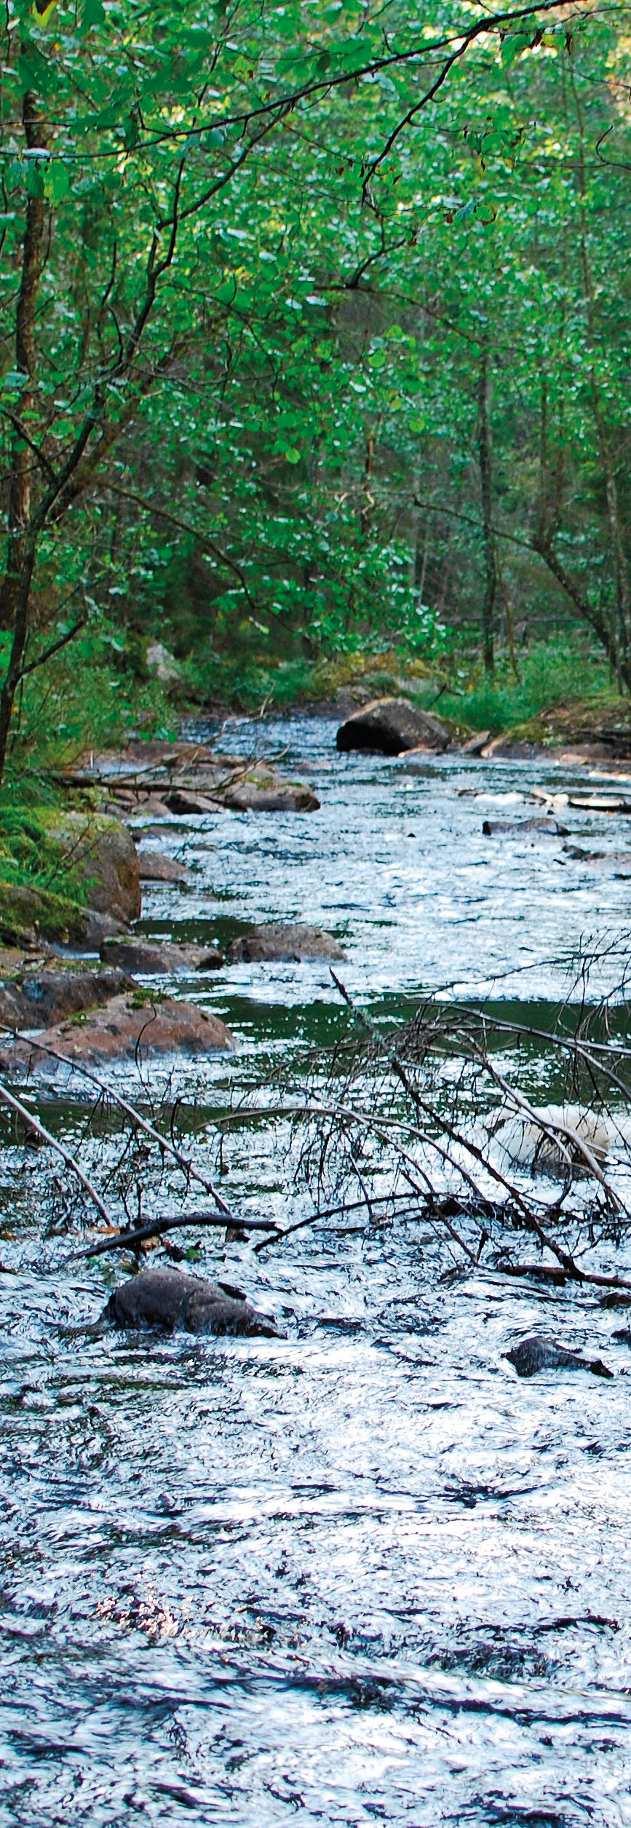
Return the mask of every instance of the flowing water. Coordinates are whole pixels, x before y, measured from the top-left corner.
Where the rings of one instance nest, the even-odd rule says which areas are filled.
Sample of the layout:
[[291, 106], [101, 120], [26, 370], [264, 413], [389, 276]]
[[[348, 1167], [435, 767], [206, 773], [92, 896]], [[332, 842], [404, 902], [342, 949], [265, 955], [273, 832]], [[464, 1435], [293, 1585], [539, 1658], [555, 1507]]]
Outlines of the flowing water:
[[[114, 1275], [111, 1265], [63, 1264], [73, 1238], [41, 1239], [43, 1202], [37, 1161], [7, 1150], [0, 1166], [4, 1215], [17, 1205], [21, 1223], [2, 1244], [2, 1592], [4, 1668], [0, 1708], [0, 1824], [53, 1824], [360, 1828], [367, 1824], [620, 1828], [631, 1821], [629, 1613], [629, 1346], [613, 1338], [626, 1315], [600, 1308], [593, 1290], [548, 1290], [479, 1271], [446, 1276], [423, 1225], [317, 1227], [255, 1257], [247, 1244], [203, 1243], [202, 1267], [227, 1269], [279, 1317], [285, 1339], [242, 1341], [66, 1336], [56, 1323], [93, 1318]], [[310, 817], [229, 815], [167, 824], [158, 841], [190, 866], [189, 888], [151, 887], [142, 924], [150, 933], [226, 939], [251, 920], [299, 919], [331, 929], [345, 945], [344, 984], [376, 1021], [410, 1014], [419, 995], [439, 988], [543, 1015], [568, 986], [563, 961], [587, 934], [624, 930], [629, 880], [567, 856], [560, 838], [530, 834], [482, 836], [482, 820], [522, 818], [530, 785], [566, 785], [562, 771], [546, 764], [466, 764], [454, 757], [420, 766], [334, 755], [334, 725], [293, 719], [225, 729], [224, 746], [304, 766], [323, 802]], [[197, 1127], [261, 1066], [331, 1042], [347, 1019], [325, 963], [237, 966], [195, 983], [195, 991], [233, 1027], [239, 1052], [176, 1068], [175, 1086]], [[283, 1129], [243, 1126], [226, 1143], [226, 1189], [236, 1207], [288, 1221], [305, 1201], [292, 1187]], [[502, 1355], [515, 1337], [537, 1328], [594, 1349], [617, 1374], [613, 1382], [562, 1372], [520, 1383]], [[570, 811], [566, 821], [585, 849], [623, 849], [623, 822]], [[70, 1140], [85, 1124], [85, 1102], [57, 1090], [47, 1107]]]

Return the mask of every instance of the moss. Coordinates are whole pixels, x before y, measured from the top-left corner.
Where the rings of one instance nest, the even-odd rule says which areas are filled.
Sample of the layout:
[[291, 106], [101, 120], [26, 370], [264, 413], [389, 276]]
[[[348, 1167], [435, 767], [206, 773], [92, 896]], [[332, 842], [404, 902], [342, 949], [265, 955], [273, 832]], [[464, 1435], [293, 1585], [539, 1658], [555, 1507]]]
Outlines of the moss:
[[76, 840], [64, 839], [64, 810], [55, 806], [27, 806], [0, 802], [0, 879], [19, 887], [53, 893], [68, 902], [85, 903], [86, 891], [81, 879], [81, 873], [73, 867], [72, 849], [76, 849]]
[[79, 903], [67, 897], [31, 884], [17, 883], [1, 879], [2, 864], [0, 859], [0, 935], [2, 941], [20, 944], [28, 943], [34, 934], [45, 939], [65, 943], [81, 943], [85, 936], [86, 924], [85, 910]]

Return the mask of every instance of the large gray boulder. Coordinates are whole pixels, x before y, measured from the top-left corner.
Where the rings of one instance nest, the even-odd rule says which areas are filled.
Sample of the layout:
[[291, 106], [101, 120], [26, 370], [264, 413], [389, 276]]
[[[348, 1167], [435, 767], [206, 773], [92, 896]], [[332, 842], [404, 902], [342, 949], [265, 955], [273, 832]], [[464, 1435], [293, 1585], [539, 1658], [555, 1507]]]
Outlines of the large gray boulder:
[[96, 813], [54, 809], [49, 812], [38, 812], [38, 822], [47, 837], [59, 846], [60, 859], [83, 886], [90, 909], [124, 923], [137, 919], [140, 913], [141, 899], [138, 857], [131, 833], [118, 818]]
[[190, 880], [185, 866], [162, 851], [139, 845], [137, 852], [140, 881], [170, 883], [182, 885]]
[[128, 1280], [112, 1293], [100, 1319], [122, 1329], [153, 1329], [170, 1333], [176, 1330], [220, 1335], [278, 1337], [277, 1330], [271, 1318], [257, 1311], [240, 1291], [227, 1289], [219, 1283], [171, 1269], [149, 1269]]
[[227, 786], [223, 794], [223, 802], [228, 809], [239, 812], [281, 812], [304, 813], [319, 810], [320, 802], [312, 789], [306, 783], [284, 777], [275, 770], [262, 765], [254, 768], [244, 777]]
[[347, 718], [337, 731], [336, 744], [340, 752], [361, 751], [392, 755], [416, 749], [438, 752], [445, 750], [450, 742], [450, 731], [440, 718], [417, 708], [406, 699], [383, 697], [364, 705]]
[[308, 925], [270, 923], [254, 927], [231, 943], [228, 954], [229, 960], [234, 963], [249, 962], [298, 961], [312, 959], [343, 960], [346, 955], [333, 936], [325, 931]]
[[235, 1043], [232, 1034], [219, 1017], [186, 1001], [136, 992], [131, 996], [117, 996], [87, 1015], [81, 1024], [71, 1020], [45, 1029], [31, 1040], [8, 1042], [0, 1052], [0, 1071], [56, 1071], [54, 1061], [38, 1042], [78, 1064], [98, 1066], [114, 1062], [167, 1055], [201, 1056], [212, 1052], [233, 1050]]

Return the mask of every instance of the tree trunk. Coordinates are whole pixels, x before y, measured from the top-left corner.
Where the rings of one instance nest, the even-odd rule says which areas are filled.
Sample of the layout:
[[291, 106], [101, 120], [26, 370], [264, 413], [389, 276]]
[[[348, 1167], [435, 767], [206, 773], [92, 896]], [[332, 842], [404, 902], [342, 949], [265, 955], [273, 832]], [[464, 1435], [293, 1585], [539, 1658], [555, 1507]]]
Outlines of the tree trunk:
[[478, 450], [484, 547], [485, 583], [482, 607], [482, 646], [484, 670], [487, 677], [492, 678], [495, 670], [494, 650], [495, 610], [498, 588], [498, 574], [497, 555], [492, 512], [492, 442], [491, 438], [489, 352], [487, 335], [484, 342], [480, 363], [478, 387]]
[[[36, 367], [35, 327], [37, 303], [46, 250], [48, 208], [43, 195], [34, 195], [27, 200], [20, 280], [16, 309], [15, 368], [25, 378], [13, 432], [8, 497], [8, 530], [6, 570], [2, 593], [2, 625], [12, 631], [12, 642], [7, 670], [0, 693], [0, 781], [4, 772], [14, 700], [21, 678], [29, 630], [31, 588], [37, 544], [32, 501], [33, 470], [36, 454], [24, 433], [32, 434]], [[46, 149], [46, 142], [35, 96], [28, 91], [23, 97], [22, 116], [26, 146], [30, 150]]]

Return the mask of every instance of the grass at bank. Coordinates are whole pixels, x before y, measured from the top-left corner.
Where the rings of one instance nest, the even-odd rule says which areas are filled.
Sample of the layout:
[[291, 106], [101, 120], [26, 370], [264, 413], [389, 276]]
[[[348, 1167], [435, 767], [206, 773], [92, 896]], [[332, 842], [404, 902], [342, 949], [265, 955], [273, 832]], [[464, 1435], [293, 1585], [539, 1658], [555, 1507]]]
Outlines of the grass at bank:
[[[581, 640], [570, 642], [538, 642], [518, 657], [515, 666], [507, 655], [499, 655], [494, 678], [488, 681], [479, 667], [462, 650], [427, 661], [396, 647], [379, 653], [357, 653], [311, 663], [294, 659], [273, 664], [217, 657], [213, 668], [204, 667], [204, 680], [210, 703], [253, 715], [332, 704], [343, 695], [403, 695], [425, 709], [434, 709], [464, 734], [486, 731], [492, 736], [511, 733], [532, 726], [533, 740], [548, 740], [547, 719], [562, 711], [564, 728], [571, 729], [573, 718], [578, 733], [604, 718], [624, 725], [629, 722], [630, 705], [613, 684], [606, 663]], [[191, 661], [185, 671], [185, 685], [201, 709], [200, 680]]]

